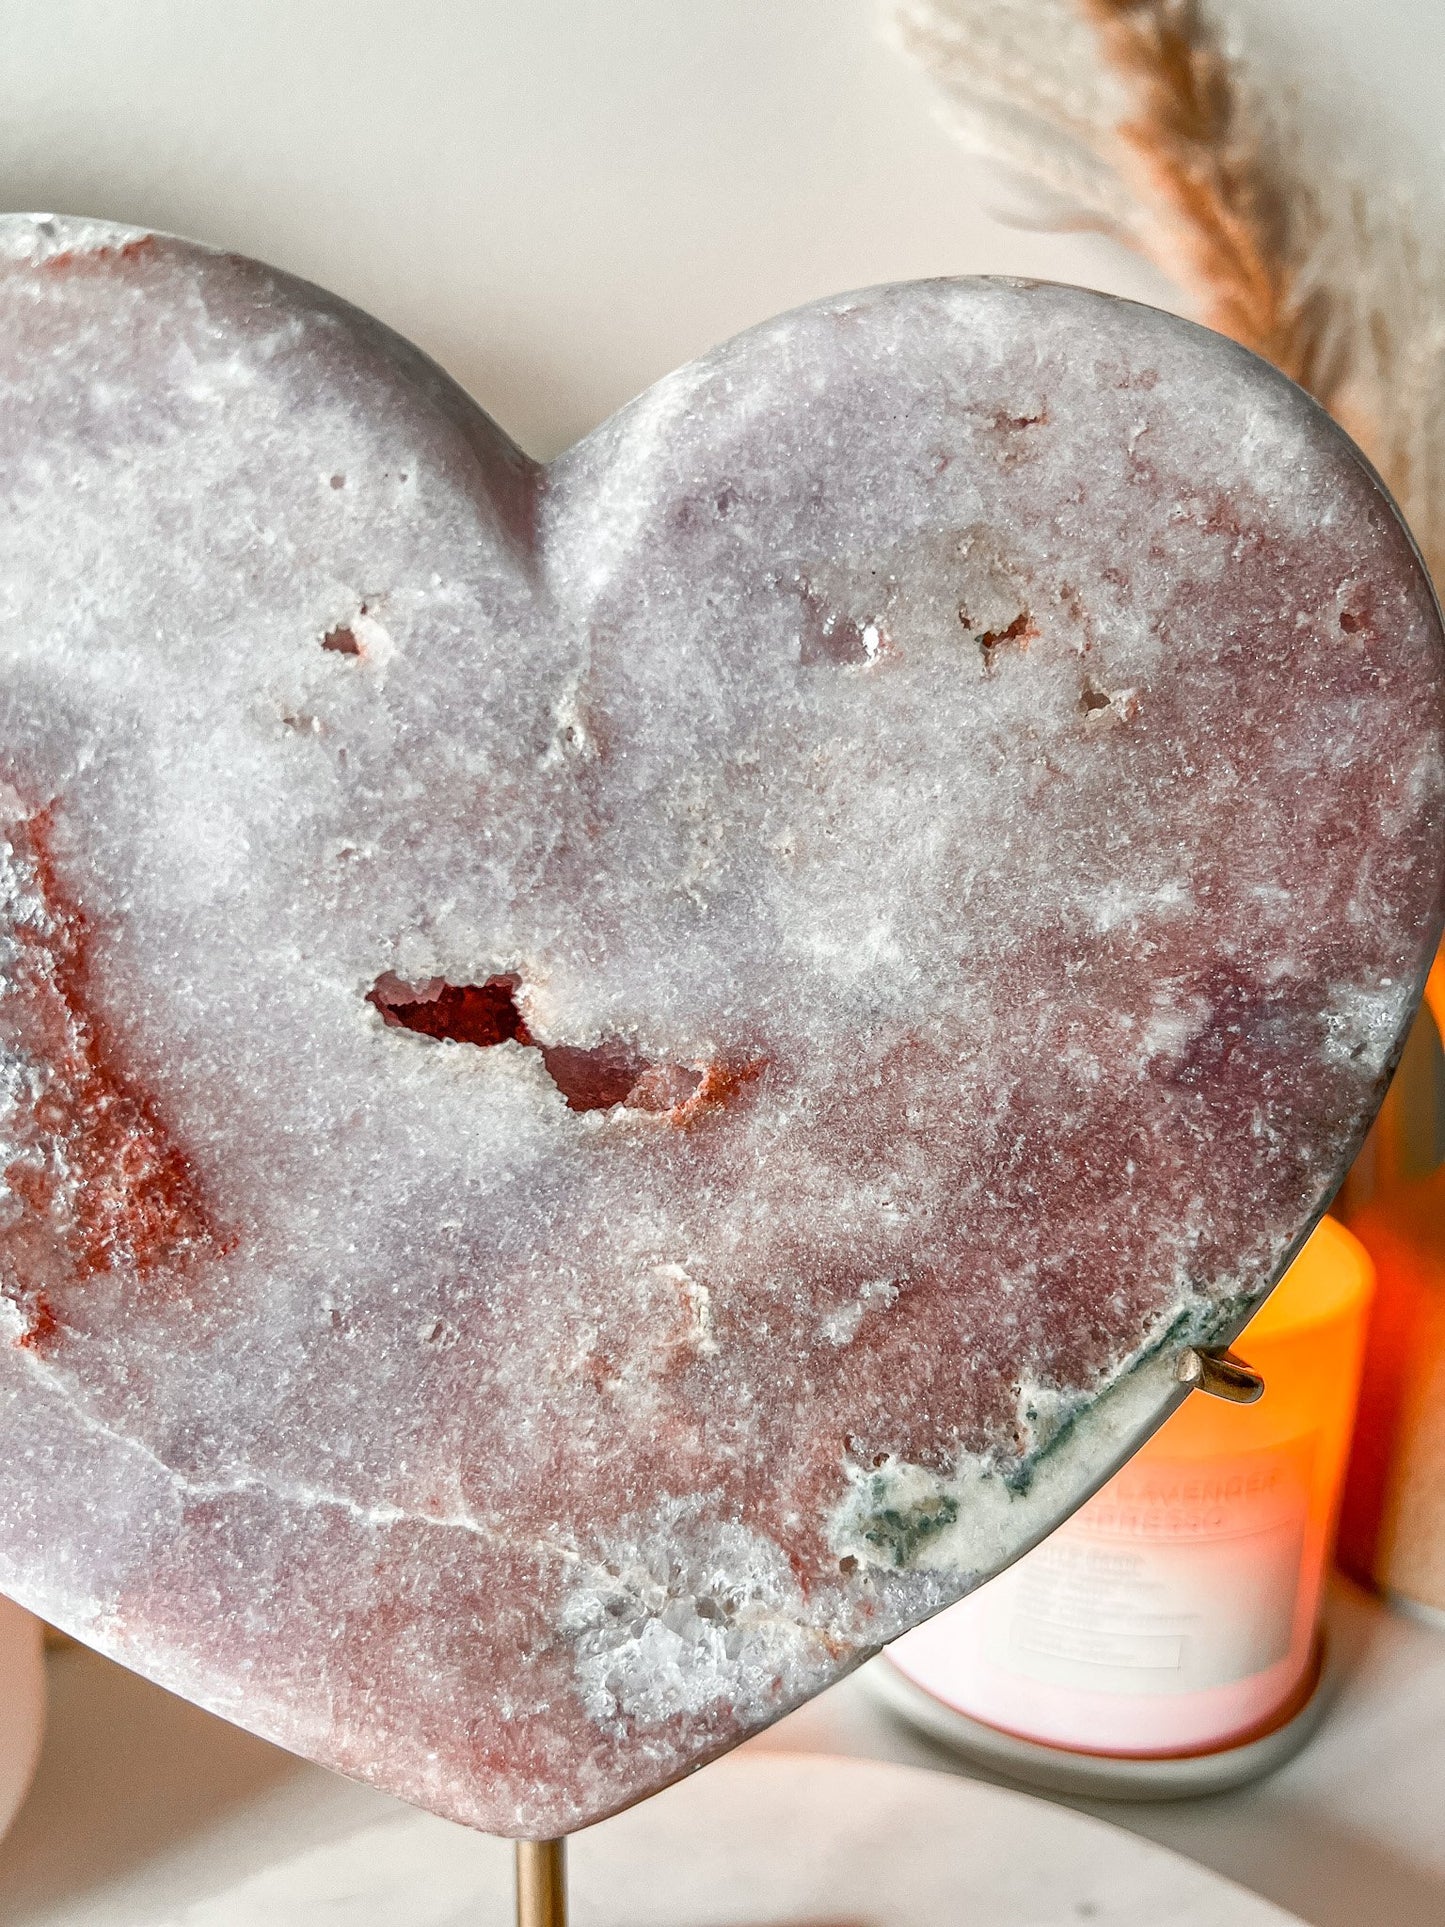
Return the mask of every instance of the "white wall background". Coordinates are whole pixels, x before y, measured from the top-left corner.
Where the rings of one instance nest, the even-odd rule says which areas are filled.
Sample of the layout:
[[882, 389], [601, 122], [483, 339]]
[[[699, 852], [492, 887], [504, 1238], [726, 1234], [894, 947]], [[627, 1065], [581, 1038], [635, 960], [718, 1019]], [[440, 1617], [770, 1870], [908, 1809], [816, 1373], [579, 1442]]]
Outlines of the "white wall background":
[[1021, 272], [1094, 282], [1157, 300], [1161, 289], [1143, 267], [1098, 242], [1006, 232], [981, 214], [968, 164], [934, 120], [926, 82], [878, 42], [871, 0], [124, 0], [2, 0], [0, 17], [0, 204], [132, 219], [252, 253], [322, 282], [383, 317], [432, 352], [534, 453], [550, 454], [665, 371], [743, 326], [817, 295], [888, 279], [961, 271]]
[[[667, 369], [752, 321], [814, 296], [875, 281], [948, 272], [1017, 272], [1077, 280], [1166, 303], [1178, 299], [1140, 263], [1100, 240], [1011, 231], [988, 218], [970, 164], [936, 120], [926, 81], [879, 42], [874, 0], [123, 0], [0, 0], [0, 205], [100, 214], [169, 229], [262, 256], [340, 291], [422, 343], [535, 453], [549, 455]], [[1308, 94], [1343, 100], [1351, 132], [1393, 152], [1405, 144], [1445, 174], [1445, 0], [1239, 0], [1249, 28], [1284, 44]]]
[[[123, 0], [0, 0], [0, 205], [99, 214], [165, 228], [259, 255], [322, 282], [377, 313], [435, 354], [532, 452], [549, 455], [667, 369], [745, 325], [816, 295], [882, 280], [951, 272], [1017, 272], [1077, 280], [1162, 302], [1178, 299], [1140, 263], [1100, 240], [1015, 232], [988, 218], [970, 164], [936, 120], [926, 81], [879, 41], [874, 0]], [[1389, 149], [1406, 139], [1445, 173], [1438, 99], [1445, 76], [1445, 0], [1242, 0], [1248, 24], [1293, 50], [1307, 92], [1350, 94], [1348, 121]]]

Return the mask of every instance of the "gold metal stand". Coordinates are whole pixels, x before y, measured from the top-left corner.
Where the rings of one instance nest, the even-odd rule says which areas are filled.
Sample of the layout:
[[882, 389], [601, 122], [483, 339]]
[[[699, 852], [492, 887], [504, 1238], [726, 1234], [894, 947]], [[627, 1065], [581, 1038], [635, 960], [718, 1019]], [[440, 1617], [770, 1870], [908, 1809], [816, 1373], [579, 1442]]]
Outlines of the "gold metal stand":
[[1253, 1404], [1264, 1394], [1264, 1377], [1245, 1361], [1227, 1349], [1194, 1348], [1185, 1351], [1177, 1362], [1174, 1375], [1178, 1381], [1215, 1397], [1239, 1404]]
[[566, 1927], [567, 1917], [566, 1890], [566, 1841], [560, 1838], [540, 1841], [518, 1840], [515, 1845], [516, 1927]]

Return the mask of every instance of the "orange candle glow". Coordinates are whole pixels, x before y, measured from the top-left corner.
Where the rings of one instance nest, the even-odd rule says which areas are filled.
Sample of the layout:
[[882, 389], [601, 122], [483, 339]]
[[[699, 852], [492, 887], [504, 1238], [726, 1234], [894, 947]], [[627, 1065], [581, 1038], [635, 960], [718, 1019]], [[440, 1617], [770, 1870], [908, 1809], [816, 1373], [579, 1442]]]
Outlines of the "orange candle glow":
[[1078, 1514], [997, 1580], [893, 1645], [888, 1658], [907, 1678], [953, 1709], [1012, 1734], [1070, 1750], [1137, 1757], [1165, 1757], [1212, 1751], [1257, 1737], [1286, 1721], [1313, 1689], [1317, 1668], [1317, 1622], [1359, 1378], [1372, 1266], [1364, 1247], [1338, 1223], [1325, 1219], [1237, 1345], [1266, 1381], [1265, 1395], [1250, 1407], [1195, 1394]]
[[[1374, 1260], [1379, 1282], [1370, 1319], [1359, 1417], [1347, 1483], [1340, 1546], [1342, 1564], [1400, 1604], [1438, 1621], [1445, 1616], [1445, 1165], [1422, 1178], [1385, 1184], [1351, 1223]], [[1425, 998], [1441, 1044], [1445, 1044], [1445, 953], [1443, 949], [1431, 972]]]

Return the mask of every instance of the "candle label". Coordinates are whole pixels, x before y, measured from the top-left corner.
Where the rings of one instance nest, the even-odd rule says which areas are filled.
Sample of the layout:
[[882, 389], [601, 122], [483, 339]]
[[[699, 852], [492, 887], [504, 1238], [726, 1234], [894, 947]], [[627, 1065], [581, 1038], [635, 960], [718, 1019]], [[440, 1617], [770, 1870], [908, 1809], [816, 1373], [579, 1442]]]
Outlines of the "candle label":
[[1192, 1693], [1242, 1680], [1282, 1661], [1292, 1644], [1308, 1511], [1314, 1442], [1313, 1438], [1219, 1460], [1140, 1459], [1124, 1469], [1068, 1523], [977, 1596], [984, 1653], [995, 1668], [1042, 1682], [1126, 1694]]

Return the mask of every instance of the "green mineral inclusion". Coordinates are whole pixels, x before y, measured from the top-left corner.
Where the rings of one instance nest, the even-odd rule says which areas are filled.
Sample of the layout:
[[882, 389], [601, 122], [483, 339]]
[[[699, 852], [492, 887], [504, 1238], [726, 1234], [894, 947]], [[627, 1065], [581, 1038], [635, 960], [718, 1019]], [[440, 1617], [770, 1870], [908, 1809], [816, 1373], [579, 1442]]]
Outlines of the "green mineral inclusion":
[[869, 1480], [867, 1523], [860, 1532], [863, 1539], [886, 1556], [895, 1568], [906, 1568], [933, 1539], [956, 1523], [959, 1515], [958, 1499], [946, 1492], [936, 1494], [903, 1508], [886, 1504], [889, 1481], [879, 1476]]
[[[916, 1566], [920, 1556], [957, 1522], [962, 1508], [959, 1496], [945, 1487], [903, 1505], [897, 1502], [895, 1474], [876, 1471], [861, 1485], [857, 1537], [879, 1555], [879, 1563], [901, 1570]], [[1220, 1304], [1198, 1303], [1180, 1310], [1164, 1331], [1138, 1353], [1116, 1383], [1161, 1353], [1177, 1349], [1186, 1344], [1216, 1343], [1235, 1334], [1259, 1306], [1266, 1293], [1235, 1291]], [[1038, 1467], [1070, 1437], [1082, 1417], [1098, 1402], [1096, 1398], [1080, 1398], [1073, 1409], [1064, 1414], [1046, 1443], [1030, 1456], [996, 1472], [1013, 1498], [1027, 1495]]]

